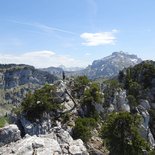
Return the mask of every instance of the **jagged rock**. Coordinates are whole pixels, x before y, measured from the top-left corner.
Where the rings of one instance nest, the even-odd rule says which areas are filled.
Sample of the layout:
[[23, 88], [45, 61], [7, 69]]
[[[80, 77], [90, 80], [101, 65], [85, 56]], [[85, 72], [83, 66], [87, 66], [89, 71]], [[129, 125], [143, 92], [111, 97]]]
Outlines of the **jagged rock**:
[[55, 87], [56, 85], [57, 90], [57, 94], [58, 96], [62, 96], [65, 91], [66, 87], [66, 83], [61, 80], [58, 80], [54, 82]]
[[149, 110], [151, 108], [148, 100], [141, 100], [140, 102], [140, 106], [141, 105], [147, 110]]
[[96, 110], [99, 114], [104, 112], [104, 109], [102, 104], [95, 103], [92, 105], [94, 105]]
[[25, 134], [34, 135], [44, 134], [48, 133], [52, 126], [52, 123], [50, 117], [47, 117], [42, 119], [38, 122], [33, 122], [33, 123], [28, 120], [23, 116], [21, 116], [20, 119], [21, 125], [23, 126]]
[[119, 90], [114, 93], [113, 106], [114, 104], [115, 111], [125, 111], [130, 112], [130, 106], [128, 105], [128, 101], [126, 95], [126, 90], [119, 89]]
[[0, 146], [2, 146], [11, 142], [14, 142], [20, 139], [21, 139], [20, 132], [20, 131], [16, 125], [15, 124], [11, 124], [2, 128], [0, 128]]
[[115, 109], [113, 104], [110, 104], [109, 108], [108, 109], [109, 114], [110, 113], [114, 111]]
[[78, 112], [76, 111], [77, 110], [72, 108], [74, 108], [75, 104], [74, 103], [71, 99], [67, 102], [62, 103], [63, 109], [63, 111], [64, 113], [71, 110], [72, 109], [73, 109], [71, 112], [71, 113], [75, 112], [74, 113]]
[[99, 137], [95, 135], [95, 137], [94, 135], [88, 143], [87, 142], [87, 147], [89, 151], [90, 155], [108, 155], [108, 153], [109, 155], [108, 150], [107, 151], [103, 144], [103, 140]]
[[138, 105], [136, 109], [137, 109], [138, 113], [142, 116], [143, 119], [141, 124], [140, 131], [141, 136], [147, 140], [153, 148], [155, 145], [155, 141], [153, 136], [150, 130], [149, 126], [150, 116], [146, 108], [141, 105]]
[[70, 143], [69, 148], [69, 154], [74, 155], [83, 154], [84, 155], [88, 155], [88, 151], [87, 153], [85, 146], [84, 147], [83, 143], [81, 139], [76, 140], [72, 141], [72, 143]]
[[87, 150], [82, 141], [83, 140], [73, 140], [71, 136], [70, 136], [68, 132], [60, 128], [56, 127], [52, 129], [50, 134], [44, 135], [40, 135], [38, 138], [36, 135], [32, 136], [26, 136], [25, 138], [18, 141], [14, 143], [12, 143], [7, 146], [5, 146], [1, 147], [0, 154], [6, 155], [10, 154], [9, 155], [17, 154], [15, 155], [30, 155], [34, 154], [43, 155], [79, 155], [88, 155], [88, 154]]
[[56, 133], [57, 140], [59, 143], [60, 144], [69, 144], [73, 142], [73, 138], [71, 137], [69, 133], [61, 128], [54, 128], [51, 130], [55, 135]]
[[[47, 154], [45, 155], [50, 155], [51, 153], [51, 155], [57, 152], [58, 154], [62, 154], [60, 146], [56, 140], [48, 138], [43, 138], [35, 136], [31, 136], [33, 137], [29, 137], [21, 140], [17, 143], [11, 144], [9, 147], [11, 148], [6, 151], [8, 152], [5, 152], [6, 147], [4, 150], [2, 147], [3, 151], [2, 154], [5, 155], [9, 155], [7, 154], [11, 155], [15, 153], [14, 152], [15, 152], [16, 155], [29, 155], [36, 154], [43, 155]], [[17, 148], [14, 150], [14, 145]], [[14, 151], [13, 152], [12, 154], [12, 148]]]

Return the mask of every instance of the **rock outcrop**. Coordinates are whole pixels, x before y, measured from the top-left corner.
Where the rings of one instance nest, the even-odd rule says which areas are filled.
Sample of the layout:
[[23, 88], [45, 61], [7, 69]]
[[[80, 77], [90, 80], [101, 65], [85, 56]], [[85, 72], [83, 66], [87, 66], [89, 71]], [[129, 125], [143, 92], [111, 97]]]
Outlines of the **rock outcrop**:
[[110, 100], [111, 100], [108, 110], [109, 112], [116, 111], [116, 112], [121, 111], [125, 111], [130, 112], [130, 107], [128, 103], [128, 101], [126, 95], [126, 90], [121, 90], [123, 89], [119, 88], [117, 89], [116, 89], [113, 95]]
[[17, 141], [17, 140], [21, 139], [20, 132], [20, 131], [16, 125], [14, 124], [9, 124], [11, 125], [1, 128], [0, 129], [0, 147], [6, 144]]
[[14, 65], [16, 64], [2, 65], [1, 63], [0, 68], [0, 89], [1, 93], [0, 95], [0, 99], [2, 102], [3, 103], [10, 103], [16, 105], [18, 105], [29, 91], [34, 91], [34, 90], [39, 88], [43, 85], [47, 83], [53, 83], [57, 78], [53, 75], [47, 72], [36, 69], [32, 66], [24, 65]]
[[34, 135], [47, 134], [52, 127], [52, 123], [50, 117], [48, 116], [44, 117], [40, 120], [37, 122], [38, 121], [34, 122], [31, 122], [25, 118], [26, 117], [21, 116], [18, 121], [18, 125], [21, 126], [23, 131], [21, 131], [25, 134]]
[[150, 116], [148, 112], [148, 111], [150, 108], [149, 102], [146, 100], [141, 100], [140, 106], [139, 104], [136, 109], [137, 109], [137, 111], [142, 117], [142, 122], [140, 128], [140, 133], [142, 136], [144, 138], [149, 142], [152, 148], [154, 148], [155, 146], [155, 141], [149, 126]]
[[45, 155], [81, 155], [88, 155], [88, 154], [87, 150], [82, 141], [83, 140], [77, 139], [79, 140], [73, 140], [71, 136], [70, 136], [68, 132], [60, 128], [56, 127], [52, 129], [50, 134], [44, 135], [40, 135], [38, 138], [36, 135], [32, 136], [25, 135], [27, 136], [25, 138], [18, 141], [9, 145], [0, 148], [0, 154], [6, 155], [10, 154], [9, 155], [17, 154], [15, 155], [30, 155], [34, 154]]

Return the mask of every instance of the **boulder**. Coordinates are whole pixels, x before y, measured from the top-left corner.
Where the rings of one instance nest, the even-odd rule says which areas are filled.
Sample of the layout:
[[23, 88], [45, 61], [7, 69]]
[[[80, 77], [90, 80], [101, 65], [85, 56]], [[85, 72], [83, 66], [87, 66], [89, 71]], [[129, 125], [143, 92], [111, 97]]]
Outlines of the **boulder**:
[[11, 124], [2, 128], [0, 128], [0, 146], [2, 146], [9, 143], [14, 142], [20, 139], [21, 139], [20, 132], [20, 131], [16, 125], [15, 124]]
[[150, 130], [149, 126], [150, 116], [146, 108], [141, 105], [138, 105], [136, 109], [137, 109], [137, 111], [142, 117], [143, 118], [141, 123], [140, 130], [139, 128], [141, 136], [147, 140], [150, 144], [153, 149], [155, 145], [155, 141], [151, 131]]
[[115, 109], [115, 111], [125, 111], [130, 112], [130, 106], [128, 105], [128, 101], [126, 95], [126, 90], [118, 89], [114, 94], [113, 104]]
[[148, 100], [141, 100], [140, 102], [140, 106], [141, 105], [147, 110], [149, 110], [151, 108]]
[[52, 126], [52, 123], [50, 117], [46, 116], [46, 118], [42, 118], [39, 122], [33, 122], [33, 123], [28, 120], [23, 116], [21, 116], [20, 119], [21, 125], [23, 126], [25, 134], [34, 135], [44, 134], [48, 133]]
[[18, 141], [14, 143], [12, 143], [7, 146], [5, 146], [1, 147], [0, 152], [0, 154], [6, 155], [10, 154], [9, 155], [17, 154], [15, 155], [30, 155], [34, 154], [41, 155], [86, 155], [90, 154], [88, 153], [86, 148], [83, 143], [83, 141], [79, 139], [77, 140], [73, 140], [69, 133], [61, 128], [56, 127], [52, 129], [50, 134], [35, 136], [37, 135], [31, 136], [26, 135], [25, 138]]
[[84, 145], [83, 146], [83, 141], [80, 139], [72, 141], [72, 143], [70, 143], [69, 148], [69, 153], [72, 155], [80, 155], [80, 154], [84, 155], [88, 155], [88, 153]]

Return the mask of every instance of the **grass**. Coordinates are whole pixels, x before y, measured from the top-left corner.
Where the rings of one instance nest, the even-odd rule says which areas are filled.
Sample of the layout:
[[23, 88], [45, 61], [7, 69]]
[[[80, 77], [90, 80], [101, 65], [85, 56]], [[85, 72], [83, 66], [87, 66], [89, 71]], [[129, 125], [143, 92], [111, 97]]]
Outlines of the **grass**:
[[6, 123], [7, 124], [9, 122], [8, 117], [4, 116], [5, 117], [0, 117], [0, 128], [4, 127]]

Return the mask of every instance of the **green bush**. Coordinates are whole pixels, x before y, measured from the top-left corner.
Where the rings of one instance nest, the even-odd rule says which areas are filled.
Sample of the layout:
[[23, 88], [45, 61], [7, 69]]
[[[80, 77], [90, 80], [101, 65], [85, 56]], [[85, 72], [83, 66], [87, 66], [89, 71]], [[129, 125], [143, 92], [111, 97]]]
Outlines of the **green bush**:
[[131, 109], [134, 109], [138, 104], [135, 97], [133, 95], [129, 95], [127, 96], [128, 102], [129, 104]]
[[120, 82], [124, 83], [124, 87], [127, 89], [129, 89], [131, 82], [135, 82], [139, 84], [140, 84], [143, 89], [151, 88], [152, 86], [152, 79], [154, 79], [155, 77], [155, 62], [151, 61], [143, 61], [143, 62], [131, 68], [131, 67], [124, 70], [119, 73], [119, 77], [118, 78]]
[[9, 123], [9, 120], [7, 116], [3, 116], [5, 117], [0, 117], [0, 128], [4, 127], [6, 123]]
[[22, 101], [21, 108], [22, 109], [21, 111], [25, 113], [26, 117], [31, 121], [36, 121], [34, 120], [39, 119], [41, 118], [43, 113], [45, 112], [56, 111], [61, 106], [58, 104], [54, 103], [53, 98], [54, 93], [55, 89], [55, 87], [50, 85], [45, 85], [44, 87], [35, 91], [34, 94], [28, 94], [23, 102]]
[[110, 114], [108, 118], [104, 124], [102, 130], [101, 134], [102, 138], [106, 141], [107, 146], [110, 152], [110, 155], [141, 155], [143, 154], [143, 150], [149, 150], [149, 146], [147, 142], [141, 137], [139, 133], [140, 117], [136, 115], [134, 116], [127, 112], [122, 112], [118, 113], [114, 113]]
[[78, 96], [77, 97], [79, 98], [83, 95], [85, 87], [87, 86], [90, 81], [87, 77], [88, 76], [79, 76], [75, 78], [74, 81], [74, 90], [77, 94]]
[[109, 106], [112, 101], [111, 99], [114, 97], [114, 93], [115, 93], [117, 89], [122, 87], [118, 81], [116, 80], [107, 80], [105, 81], [104, 81], [103, 85], [105, 85], [104, 92], [104, 100], [103, 107], [105, 108], [109, 107]]
[[100, 89], [97, 83], [92, 83], [89, 87], [89, 88], [84, 91], [84, 101], [85, 103], [94, 102], [100, 103], [102, 101], [102, 97], [103, 97], [100, 92]]
[[138, 98], [140, 94], [139, 93], [141, 89], [142, 89], [140, 84], [136, 82], [131, 82], [129, 83], [128, 94], [131, 95], [132, 95], [136, 98]]
[[87, 109], [86, 116], [88, 117], [92, 117], [96, 119], [97, 120], [99, 116], [93, 104], [93, 103], [97, 104], [95, 103], [101, 103], [102, 101], [103, 96], [102, 95], [100, 92], [100, 91], [99, 87], [97, 83], [93, 83], [88, 87], [90, 88], [87, 88], [84, 92], [84, 96], [82, 102], [82, 107], [85, 107], [86, 105]]
[[84, 140], [82, 141], [87, 142], [91, 137], [91, 131], [94, 127], [95, 129], [96, 124], [95, 120], [92, 118], [78, 118], [75, 123], [75, 127], [73, 129], [73, 138], [78, 139], [78, 138]]
[[148, 154], [149, 155], [155, 155], [155, 150], [151, 150]]

